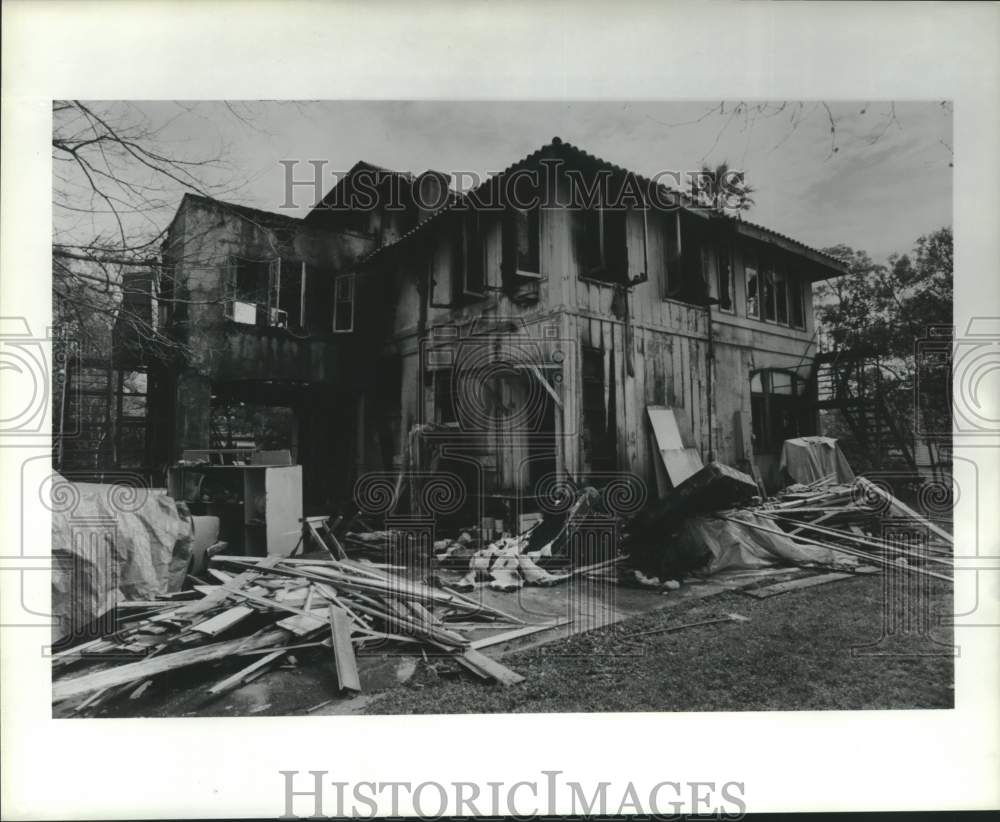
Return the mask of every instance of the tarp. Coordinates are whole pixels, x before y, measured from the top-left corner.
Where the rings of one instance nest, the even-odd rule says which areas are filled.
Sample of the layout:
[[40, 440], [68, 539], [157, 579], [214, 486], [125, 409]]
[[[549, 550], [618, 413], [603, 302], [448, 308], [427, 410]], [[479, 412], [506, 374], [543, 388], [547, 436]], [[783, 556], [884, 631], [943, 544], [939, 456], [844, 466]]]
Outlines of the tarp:
[[854, 472], [840, 449], [836, 439], [819, 436], [810, 436], [786, 440], [783, 445], [778, 469], [786, 471], [794, 481], [803, 484], [808, 484], [832, 475], [836, 484], [851, 484], [855, 478]]
[[[777, 565], [815, 563], [825, 565], [851, 566], [858, 563], [852, 556], [823, 547], [797, 544], [788, 536], [768, 532], [780, 530], [773, 521], [746, 510], [725, 512], [726, 519], [715, 517], [692, 517], [683, 523], [677, 541], [685, 544], [679, 548], [703, 546], [713, 555], [705, 569], [709, 574], [725, 570], [751, 570]], [[740, 520], [760, 527], [751, 527], [732, 520]]]
[[59, 486], [53, 486], [53, 497], [57, 494], [69, 504], [53, 505], [52, 524], [53, 571], [52, 576], [53, 642], [77, 633], [109, 611], [118, 600], [143, 600], [181, 589], [191, 555], [192, 519], [185, 505], [176, 503], [163, 489], [138, 489], [122, 485], [79, 483], [61, 480]]

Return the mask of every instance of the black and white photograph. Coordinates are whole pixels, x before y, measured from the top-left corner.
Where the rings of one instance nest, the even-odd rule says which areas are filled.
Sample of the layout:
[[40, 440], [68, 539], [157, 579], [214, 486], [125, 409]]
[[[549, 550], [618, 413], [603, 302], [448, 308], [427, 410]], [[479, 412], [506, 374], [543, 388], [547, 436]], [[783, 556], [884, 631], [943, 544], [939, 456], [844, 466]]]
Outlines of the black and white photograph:
[[[5, 555], [1, 563], [5, 818], [389, 817], [704, 814], [732, 819], [757, 811], [986, 810], [997, 806], [998, 538], [996, 453], [1000, 443], [997, 138], [996, 4], [621, 4], [622, 8], [431, 3], [424, 18], [404, 5], [22, 3], [4, 3], [3, 275], [0, 282], [0, 447]], [[55, 772], [63, 786], [51, 799], [38, 785]]]
[[[940, 615], [952, 613], [951, 468], [946, 363], [952, 314], [951, 102], [720, 101], [716, 103], [55, 102], [53, 112], [53, 309], [62, 368], [52, 395], [55, 428], [53, 549], [68, 561], [53, 577], [55, 716], [238, 716], [258, 714], [850, 709], [951, 707], [954, 646]], [[116, 525], [104, 545], [89, 520], [110, 514]], [[921, 198], [920, 206], [886, 215], [887, 201]], [[678, 668], [675, 654], [694, 646], [699, 657]]]

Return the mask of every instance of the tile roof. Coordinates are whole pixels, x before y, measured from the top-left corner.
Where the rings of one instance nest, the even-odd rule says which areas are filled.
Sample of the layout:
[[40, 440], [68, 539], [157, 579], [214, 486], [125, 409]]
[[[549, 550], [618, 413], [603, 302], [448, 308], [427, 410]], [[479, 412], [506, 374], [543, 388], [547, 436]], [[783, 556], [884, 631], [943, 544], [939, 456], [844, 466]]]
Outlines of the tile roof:
[[[453, 193], [453, 202], [425, 218], [391, 244], [377, 249], [359, 262], [362, 267], [390, 250], [395, 249], [420, 232], [430, 223], [468, 201], [470, 194], [480, 191], [494, 180], [521, 168], [530, 166], [548, 154], [562, 154], [618, 173], [631, 175], [644, 186], [658, 186], [660, 190], [675, 198], [681, 198], [682, 208], [688, 212], [706, 214], [706, 209], [695, 206], [688, 195], [676, 189], [669, 188], [644, 176], [588, 152], [555, 136], [551, 141], [490, 177], [470, 192], [462, 194]], [[797, 249], [819, 258], [837, 271], [845, 271], [843, 263], [837, 259], [790, 237], [758, 224], [712, 212], [711, 217], [729, 220], [735, 224], [751, 227], [771, 238], [783, 241]]]

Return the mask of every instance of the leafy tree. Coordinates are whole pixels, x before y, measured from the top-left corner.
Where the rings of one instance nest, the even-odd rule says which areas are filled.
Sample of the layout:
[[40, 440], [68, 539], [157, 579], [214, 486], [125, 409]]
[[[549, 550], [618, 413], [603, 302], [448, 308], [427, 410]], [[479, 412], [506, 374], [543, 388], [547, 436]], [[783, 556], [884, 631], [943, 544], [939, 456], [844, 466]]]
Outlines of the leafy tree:
[[[865, 252], [841, 245], [824, 250], [843, 261], [849, 269], [848, 275], [820, 284], [817, 289], [816, 314], [819, 328], [836, 348], [846, 349], [867, 346], [879, 355], [879, 378], [885, 400], [902, 431], [950, 431], [951, 406], [950, 370], [938, 368], [921, 370], [919, 396], [914, 392], [917, 370], [922, 367], [916, 355], [917, 343], [927, 337], [930, 326], [953, 326], [953, 240], [951, 227], [944, 227], [919, 238], [910, 254], [891, 255], [886, 264], [877, 263]], [[823, 429], [838, 436], [836, 415], [828, 415]], [[916, 402], [923, 419], [918, 426]]]
[[901, 380], [907, 380], [913, 376], [915, 365], [914, 354], [916, 342], [925, 337], [930, 326], [952, 325], [953, 319], [953, 244], [951, 227], [944, 227], [918, 239], [911, 254], [891, 255], [886, 264], [875, 263], [866, 252], [839, 245], [823, 250], [847, 264], [849, 274], [821, 284], [817, 290], [817, 319], [821, 328], [836, 346], [869, 345], [885, 358], [887, 366], [894, 369]]

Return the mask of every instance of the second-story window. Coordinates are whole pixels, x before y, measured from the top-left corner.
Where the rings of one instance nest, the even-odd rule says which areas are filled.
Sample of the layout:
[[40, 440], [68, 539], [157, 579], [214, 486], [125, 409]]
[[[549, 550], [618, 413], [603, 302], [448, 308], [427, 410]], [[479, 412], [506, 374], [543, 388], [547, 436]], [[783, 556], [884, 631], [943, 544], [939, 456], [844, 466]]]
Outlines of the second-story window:
[[503, 285], [509, 296], [519, 302], [534, 302], [539, 298], [539, 282], [542, 278], [541, 249], [541, 213], [539, 208], [523, 209], [511, 206], [505, 210], [502, 221], [502, 237], [501, 270]]
[[753, 252], [748, 250], [744, 260], [744, 264], [747, 318], [760, 318], [760, 298], [759, 294], [760, 282], [757, 258]]
[[762, 260], [761, 269], [761, 296], [763, 312], [763, 319], [767, 321], [776, 321], [776, 316], [774, 274], [773, 263], [769, 260]]
[[727, 244], [723, 244], [717, 249], [716, 270], [716, 295], [720, 309], [727, 312], [733, 312], [733, 279], [732, 248]]
[[783, 261], [775, 267], [774, 277], [775, 318], [778, 323], [784, 325], [788, 325], [788, 305], [787, 282], [787, 272]]
[[790, 325], [801, 330], [805, 328], [805, 318], [804, 291], [802, 281], [792, 272], [788, 278], [788, 293], [789, 315]]
[[338, 276], [335, 280], [334, 286], [333, 333], [347, 333], [353, 331], [355, 302], [355, 273]]
[[794, 267], [795, 258], [778, 256], [758, 258], [756, 250], [748, 249], [744, 252], [744, 266], [746, 297], [746, 317], [759, 319], [805, 331], [806, 323], [806, 298], [809, 293], [808, 281], [799, 276]]
[[540, 259], [540, 212], [538, 208], [525, 210], [519, 209], [513, 209], [513, 217], [516, 242], [516, 273], [520, 276], [539, 277], [541, 272]]
[[664, 258], [663, 274], [664, 278], [662, 293], [664, 297], [672, 298], [677, 297], [683, 293], [684, 279], [684, 269], [682, 251], [681, 221], [679, 211], [662, 215], [662, 243]]
[[230, 256], [225, 269], [224, 296], [224, 311], [226, 318], [240, 324], [264, 326], [281, 324], [277, 306], [280, 281], [280, 259], [265, 260]]
[[625, 283], [628, 278], [628, 259], [626, 225], [626, 209], [589, 208], [576, 212], [578, 256], [581, 276], [616, 283]]
[[463, 258], [461, 285], [461, 295], [465, 297], [482, 297], [486, 292], [485, 237], [485, 219], [479, 211], [470, 211], [465, 217], [463, 225]]

